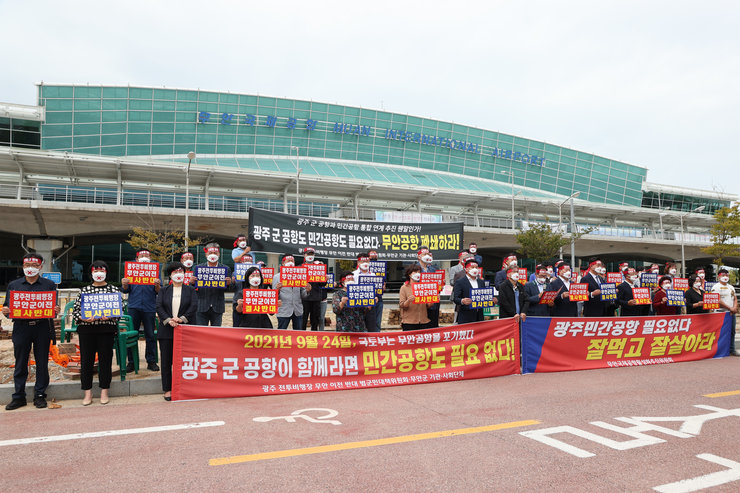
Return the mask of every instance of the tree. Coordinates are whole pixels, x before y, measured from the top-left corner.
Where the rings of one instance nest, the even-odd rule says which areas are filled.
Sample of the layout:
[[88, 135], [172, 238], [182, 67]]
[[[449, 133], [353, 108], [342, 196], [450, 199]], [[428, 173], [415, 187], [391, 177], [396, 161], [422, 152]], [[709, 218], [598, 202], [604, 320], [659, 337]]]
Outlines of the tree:
[[[166, 262], [176, 253], [180, 253], [185, 251], [184, 243], [185, 237], [184, 232], [178, 231], [163, 231], [159, 232], [139, 227], [134, 227], [127, 242], [136, 250], [142, 249], [146, 249], [150, 251], [152, 260], [159, 262]], [[194, 239], [188, 239], [188, 246], [196, 246], [202, 244], [202, 239], [198, 238]]]
[[[557, 257], [561, 248], [571, 243], [571, 235], [567, 236], [554, 231], [549, 224], [544, 223], [542, 224], [530, 224], [527, 230], [519, 230], [515, 237], [521, 248], [518, 251], [522, 256], [534, 259], [536, 263], [542, 262]], [[572, 234], [573, 241], [575, 241], [585, 234], [589, 233], [594, 228], [586, 228], [584, 231]]]
[[712, 226], [710, 230], [712, 237], [712, 245], [708, 247], [702, 248], [703, 252], [714, 256], [714, 262], [719, 265], [723, 265], [723, 258], [734, 256], [740, 256], [740, 244], [734, 243], [729, 243], [734, 239], [740, 237], [740, 212], [739, 205], [735, 204], [732, 208], [726, 207], [719, 209], [713, 214], [716, 221]]

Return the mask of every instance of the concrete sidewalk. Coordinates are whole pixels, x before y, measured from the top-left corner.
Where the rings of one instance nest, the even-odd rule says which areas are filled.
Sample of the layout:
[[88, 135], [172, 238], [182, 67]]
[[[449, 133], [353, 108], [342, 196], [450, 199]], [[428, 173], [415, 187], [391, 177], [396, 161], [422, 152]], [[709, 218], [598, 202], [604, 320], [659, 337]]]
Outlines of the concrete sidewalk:
[[[163, 394], [160, 376], [132, 379], [124, 381], [113, 379], [109, 392], [110, 397], [127, 397], [141, 395]], [[47, 400], [55, 399], [55, 401], [81, 399], [83, 395], [79, 380], [74, 381], [65, 381], [51, 382], [47, 390]], [[0, 403], [6, 404], [11, 401], [14, 390], [14, 384], [0, 384]], [[26, 387], [27, 400], [32, 402], [34, 394], [34, 383], [29, 383]], [[100, 390], [95, 379], [93, 383], [93, 394], [95, 398], [99, 398]]]

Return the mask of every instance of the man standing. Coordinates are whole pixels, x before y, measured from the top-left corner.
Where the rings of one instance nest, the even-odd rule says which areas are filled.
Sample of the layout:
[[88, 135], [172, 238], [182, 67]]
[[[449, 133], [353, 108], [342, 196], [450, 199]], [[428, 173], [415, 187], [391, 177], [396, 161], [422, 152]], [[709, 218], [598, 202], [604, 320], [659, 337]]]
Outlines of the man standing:
[[625, 281], [617, 287], [617, 302], [620, 307], [620, 316], [647, 316], [650, 308], [649, 305], [637, 305], [634, 299], [633, 288], [639, 286], [639, 277], [636, 269], [627, 267], [624, 273]]
[[[433, 257], [428, 247], [424, 246], [421, 246], [417, 253], [418, 259], [418, 263], [421, 267], [422, 273], [435, 272], [441, 268], [437, 264], [433, 263]], [[440, 303], [435, 303], [427, 308], [427, 314], [430, 321], [427, 328], [437, 328], [439, 325], [439, 321]]]
[[[384, 305], [383, 302], [383, 294], [376, 295], [377, 301], [375, 309], [376, 313], [376, 327], [379, 333], [382, 327], [382, 321]], [[375, 250], [368, 251], [370, 262], [378, 262], [378, 252]], [[387, 273], [384, 273], [383, 292], [385, 291], [386, 287], [386, 283], [385, 281]]]
[[[198, 295], [198, 310], [196, 314], [196, 324], [204, 326], [221, 326], [222, 322], [223, 314], [225, 310], [225, 288], [215, 287], [197, 287]], [[231, 284], [231, 275], [229, 267], [220, 262], [220, 246], [216, 243], [209, 243], [203, 248], [206, 255], [207, 262], [196, 266], [196, 270], [199, 267], [220, 267], [226, 269], [226, 287]], [[190, 281], [194, 284], [198, 281], [195, 274]]]
[[[34, 387], [34, 405], [38, 408], [47, 408], [46, 397], [46, 390], [49, 384], [48, 357], [50, 345], [54, 331], [53, 318], [26, 319], [14, 318], [13, 323], [12, 339], [15, 359], [14, 378], [14, 391], [11, 402], [6, 405], [6, 410], [13, 410], [26, 405], [26, 393], [25, 388], [28, 375], [28, 367], [29, 357], [32, 347], [36, 364], [36, 381]], [[9, 283], [2, 312], [7, 318], [10, 314], [9, 301], [13, 292], [57, 291], [54, 281], [39, 276], [44, 261], [41, 255], [35, 254], [28, 254], [23, 257], [23, 268], [24, 276]], [[54, 308], [55, 315], [59, 313], [60, 309], [57, 304]]]
[[729, 271], [725, 268], [721, 268], [718, 272], [718, 283], [713, 286], [711, 292], [720, 294], [720, 309], [716, 311], [727, 312], [728, 310], [731, 314], [731, 328], [730, 349], [729, 354], [733, 356], [740, 356], [740, 352], [736, 350], [735, 340], [736, 332], [736, 317], [738, 306], [737, 299], [734, 287], [729, 285]]
[[601, 317], [605, 316], [606, 310], [606, 304], [601, 298], [601, 285], [604, 280], [602, 277], [606, 272], [604, 265], [600, 259], [592, 258], [589, 264], [589, 272], [582, 277], [581, 282], [588, 284], [588, 300], [584, 302], [583, 313], [583, 317]]
[[571, 278], [571, 266], [564, 262], [558, 265], [558, 277], [551, 282], [549, 290], [559, 292], [554, 301], [554, 305], [552, 313], [552, 317], [578, 317], [578, 303], [570, 301], [569, 294], [569, 289]]
[[512, 253], [504, 259], [502, 263], [502, 269], [496, 273], [494, 280], [494, 285], [496, 289], [500, 289], [499, 285], [505, 282], [507, 278], [507, 272], [509, 268], [515, 268], [518, 264], [516, 254]]
[[[353, 279], [355, 283], [361, 283], [360, 276], [375, 276], [370, 270], [370, 257], [368, 253], [360, 253], [357, 257], [357, 267], [355, 271], [353, 271]], [[380, 328], [377, 324], [377, 303], [376, 305], [366, 310], [363, 315], [366, 329], [367, 332], [379, 332]]]
[[[324, 286], [326, 286], [326, 282], [310, 282], [310, 289], [303, 301], [302, 327], [308, 330], [308, 322], [310, 317], [311, 327], [311, 331], [320, 331], [322, 326], [320, 322], [322, 305], [322, 301], [327, 299], [327, 295]], [[315, 259], [315, 250], [311, 246], [304, 249], [304, 264], [321, 264], [323, 263]]]
[[535, 279], [525, 284], [524, 289], [524, 293], [529, 304], [526, 313], [527, 316], [549, 316], [550, 310], [554, 305], [554, 301], [549, 304], [540, 304], [542, 293], [548, 290], [549, 275], [548, 274], [547, 266], [541, 264], [536, 266], [535, 271]]
[[[305, 288], [301, 287], [284, 287], [281, 282], [281, 273], [276, 273], [273, 278], [272, 285], [273, 289], [279, 290], [279, 300], [280, 302], [276, 316], [278, 320], [278, 329], [282, 330], [286, 330], [292, 321], [292, 330], [303, 330], [302, 324], [303, 312], [303, 299], [307, 298], [307, 293], [311, 291], [311, 285], [307, 284]], [[284, 255], [281, 264], [284, 267], [295, 267], [295, 261], [293, 255]]]
[[519, 276], [518, 267], [511, 265], [507, 271], [507, 280], [499, 286], [499, 318], [514, 318], [518, 321], [525, 321], [526, 317], [526, 312], [529, 306], [529, 302], [519, 281]]
[[471, 256], [466, 259], [464, 266], [465, 270], [465, 275], [457, 280], [454, 285], [452, 297], [454, 303], [459, 309], [456, 319], [456, 324], [462, 324], [480, 321], [484, 320], [483, 308], [479, 308], [475, 309], [471, 308], [472, 302], [472, 289], [477, 289], [485, 287], [483, 281], [478, 279], [479, 271], [479, 267], [474, 258]]
[[[156, 278], [153, 285], [130, 285], [130, 279], [123, 277], [121, 292], [129, 294], [128, 301], [128, 313], [131, 317], [134, 330], [139, 330], [143, 323], [145, 340], [145, 358], [147, 362], [147, 368], [151, 371], [159, 371], [160, 369], [156, 362], [157, 356], [156, 351], [155, 326], [156, 298], [161, 286], [161, 278]], [[145, 263], [151, 262], [151, 253], [144, 248], [136, 252], [136, 262]], [[129, 347], [126, 372], [134, 372], [133, 353]]]
[[477, 245], [474, 241], [469, 244], [468, 252], [473, 255], [479, 267], [479, 270], [482, 270], [483, 266], [483, 261], [482, 256], [477, 253], [478, 251]]
[[[234, 248], [232, 250], [232, 258], [235, 263], [252, 263], [251, 261], [252, 255], [250, 255], [251, 249], [248, 245], [246, 235], [241, 234], [238, 235], [233, 244]], [[250, 259], [245, 258], [249, 254]]]

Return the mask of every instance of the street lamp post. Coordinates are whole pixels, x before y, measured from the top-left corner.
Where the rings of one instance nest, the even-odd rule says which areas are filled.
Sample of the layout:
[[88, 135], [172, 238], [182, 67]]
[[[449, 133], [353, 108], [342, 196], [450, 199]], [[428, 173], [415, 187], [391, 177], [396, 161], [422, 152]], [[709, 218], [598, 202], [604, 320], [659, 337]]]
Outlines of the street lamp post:
[[189, 161], [186, 170], [186, 192], [185, 225], [185, 233], [184, 244], [186, 251], [188, 247], [189, 229], [189, 172], [192, 160], [195, 159], [196, 155], [195, 151], [190, 151], [187, 155]]
[[291, 146], [291, 155], [293, 150], [297, 151], [296, 152], [296, 174], [297, 172], [296, 179], [296, 215], [299, 215], [299, 188], [300, 176], [301, 170], [299, 166], [299, 147], [295, 146]]
[[[561, 234], [562, 230], [562, 207], [566, 202], [571, 201], [571, 265], [573, 268], [574, 258], [574, 242], [573, 238], [574, 228], [574, 214], [573, 199], [580, 195], [580, 191], [577, 191], [569, 197], [559, 204], [559, 228], [558, 233]], [[561, 245], [559, 255], [562, 260], [563, 257], [563, 250]]]
[[704, 210], [706, 206], [699, 206], [692, 210], [683, 214], [679, 215], [680, 222], [681, 236], [681, 258], [682, 262], [681, 265], [682, 277], [686, 277], [685, 254], [685, 244], [683, 218], [689, 214], [693, 212], [700, 212]]

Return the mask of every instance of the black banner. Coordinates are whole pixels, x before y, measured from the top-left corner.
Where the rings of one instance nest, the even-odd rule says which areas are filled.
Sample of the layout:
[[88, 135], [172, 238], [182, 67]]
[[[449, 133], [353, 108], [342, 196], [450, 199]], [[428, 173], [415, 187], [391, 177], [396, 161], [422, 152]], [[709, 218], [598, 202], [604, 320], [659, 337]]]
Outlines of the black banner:
[[313, 247], [319, 257], [343, 259], [356, 259], [358, 254], [376, 249], [381, 260], [416, 260], [419, 247], [427, 246], [436, 260], [456, 260], [463, 244], [463, 223], [401, 223], [366, 221], [357, 221], [294, 215], [250, 208], [249, 213], [249, 242], [252, 250], [260, 252], [302, 254], [306, 247]]

